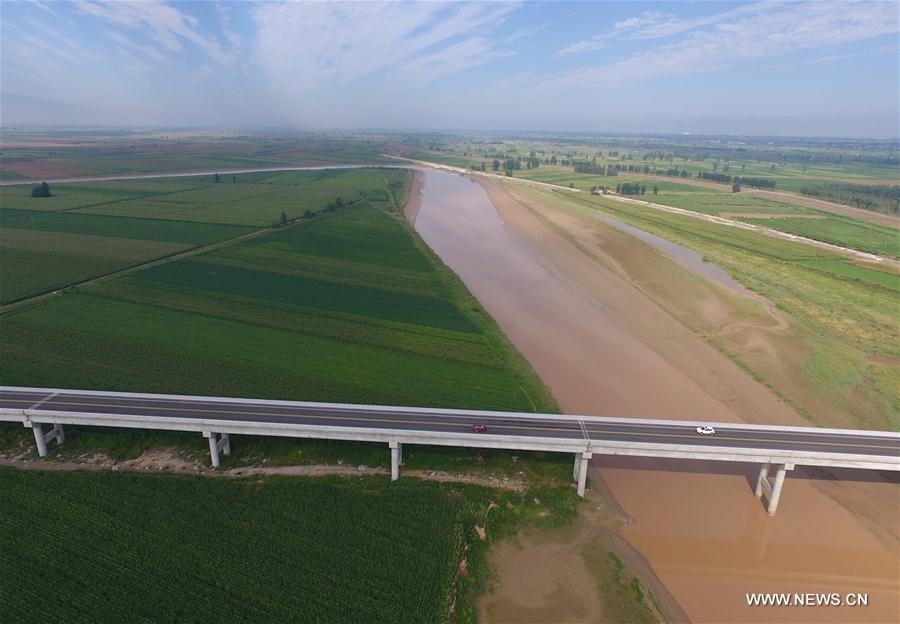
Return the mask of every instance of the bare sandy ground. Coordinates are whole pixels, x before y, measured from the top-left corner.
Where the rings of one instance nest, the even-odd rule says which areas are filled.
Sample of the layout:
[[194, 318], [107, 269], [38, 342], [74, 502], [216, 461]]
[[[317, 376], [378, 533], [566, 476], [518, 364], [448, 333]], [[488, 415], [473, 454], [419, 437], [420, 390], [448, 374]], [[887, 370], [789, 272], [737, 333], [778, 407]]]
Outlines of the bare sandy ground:
[[414, 227], [417, 215], [421, 206], [422, 196], [422, 190], [424, 175], [421, 171], [414, 170], [408, 197], [407, 202], [404, 208], [404, 215], [408, 222]]
[[[788, 330], [759, 307], [745, 304], [689, 275], [639, 242], [601, 223], [591, 223], [543, 204], [534, 213], [523, 206], [536, 202], [527, 189], [478, 180], [485, 186], [506, 230], [531, 252], [542, 274], [519, 276], [520, 265], [504, 272], [472, 266], [479, 258], [460, 241], [453, 241], [458, 258], [445, 260], [456, 270], [509, 337], [535, 367], [565, 411], [623, 416], [806, 425], [810, 424], [705, 341], [703, 325], [747, 327], [746, 339], [756, 334], [762, 355], [789, 369], [777, 342]], [[751, 492], [753, 466], [719, 467], [678, 462], [600, 458], [590, 474], [609, 483], [610, 491], [634, 521], [622, 533], [647, 559], [692, 620], [709, 622], [758, 620], [809, 621], [813, 611], [784, 609], [766, 613], [745, 606], [746, 591], [869, 591], [871, 603], [867, 610], [815, 610], [817, 621], [895, 621], [899, 618], [897, 528], [898, 488], [876, 477], [872, 483], [830, 483], [796, 472], [788, 482], [777, 519], [769, 519]], [[520, 586], [533, 569], [509, 565], [501, 585]], [[500, 264], [505, 256], [500, 240], [488, 242]], [[700, 318], [694, 328], [677, 319], [675, 314]], [[667, 301], [681, 301], [679, 310], [666, 310]], [[645, 271], [631, 276], [637, 262]]]
[[[195, 474], [213, 477], [231, 478], [262, 475], [274, 475], [308, 477], [339, 476], [353, 477], [368, 476], [387, 476], [391, 472], [386, 468], [332, 464], [323, 464], [280, 466], [255, 466], [218, 470], [191, 458], [185, 453], [172, 448], [150, 448], [135, 459], [118, 462], [100, 453], [86, 454], [75, 461], [54, 461], [25, 459], [14, 454], [0, 454], [0, 465], [26, 470], [61, 471], [85, 470], [92, 471], [156, 472], [170, 474]], [[404, 469], [401, 476], [437, 482], [470, 484], [516, 491], [524, 491], [528, 485], [524, 481], [507, 477], [438, 471]]]

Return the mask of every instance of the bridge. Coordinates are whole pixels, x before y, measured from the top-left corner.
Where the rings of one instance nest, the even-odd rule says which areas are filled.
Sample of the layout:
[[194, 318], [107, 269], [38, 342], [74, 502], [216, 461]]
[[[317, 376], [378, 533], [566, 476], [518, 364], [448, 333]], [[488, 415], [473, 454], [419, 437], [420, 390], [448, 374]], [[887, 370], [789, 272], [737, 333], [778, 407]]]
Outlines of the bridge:
[[[404, 444], [557, 452], [574, 454], [573, 476], [579, 496], [584, 496], [588, 463], [594, 455], [616, 455], [755, 463], [760, 465], [755, 492], [758, 498], [766, 497], [768, 515], [775, 515], [787, 472], [800, 465], [900, 471], [900, 433], [888, 432], [603, 417], [343, 404], [0, 386], [0, 421], [20, 422], [33, 430], [39, 456], [46, 456], [49, 443], [64, 443], [64, 425], [75, 425], [198, 432], [208, 439], [212, 466], [219, 468], [221, 454], [230, 455], [232, 434], [379, 442], [389, 445], [392, 481], [399, 478]], [[715, 435], [699, 435], [696, 430], [699, 425], [715, 427]], [[474, 424], [484, 425], [484, 431], [475, 432]]]

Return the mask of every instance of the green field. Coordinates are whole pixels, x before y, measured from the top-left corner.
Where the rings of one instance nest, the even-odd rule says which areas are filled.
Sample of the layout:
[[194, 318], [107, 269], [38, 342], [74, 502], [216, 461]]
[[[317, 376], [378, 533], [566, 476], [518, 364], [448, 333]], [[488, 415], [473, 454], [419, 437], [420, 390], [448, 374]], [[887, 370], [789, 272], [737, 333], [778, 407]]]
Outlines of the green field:
[[[388, 162], [381, 154], [383, 141], [378, 136], [364, 135], [284, 132], [275, 137], [271, 133], [235, 132], [214, 133], [198, 131], [193, 133], [181, 132], [175, 135], [157, 131], [113, 131], [73, 130], [67, 131], [5, 128], [4, 139], [15, 145], [5, 145], [0, 156], [0, 179], [32, 178], [36, 180], [69, 177], [202, 170], [234, 170], [238, 169], [331, 164], [376, 164]], [[49, 150], [41, 144], [49, 140], [54, 146]]]
[[[1, 315], [0, 373], [4, 384], [76, 387], [350, 402], [553, 411], [553, 405], [545, 389], [459, 282], [414, 236], [403, 220], [364, 201], [297, 225], [192, 257], [143, 270]], [[390, 179], [401, 196], [405, 193], [406, 172], [384, 171]], [[333, 186], [342, 175], [319, 177]], [[364, 172], [351, 172], [356, 183], [365, 181]], [[398, 203], [391, 191], [385, 205]], [[63, 212], [65, 219], [87, 217]], [[291, 174], [290, 180], [307, 181], [305, 177]], [[37, 232], [10, 227], [9, 232]], [[21, 275], [34, 275], [24, 266]]]
[[[896, 392], [900, 379], [900, 372], [895, 363], [900, 357], [900, 342], [897, 338], [897, 297], [900, 292], [900, 275], [887, 269], [879, 270], [872, 265], [863, 266], [833, 252], [777, 239], [754, 232], [719, 225], [601, 197], [553, 192], [546, 195], [576, 211], [599, 209], [635, 226], [687, 246], [703, 254], [704, 259], [719, 266], [745, 286], [769, 299], [790, 319], [792, 335], [803, 343], [804, 358], [796, 364], [802, 382], [831, 405], [835, 412], [862, 428], [900, 431], [900, 403]], [[812, 421], [828, 426], [815, 413], [799, 402], [794, 405]]]
[[[483, 580], [485, 543], [475, 534], [475, 523], [484, 525], [490, 540], [508, 533], [531, 518], [545, 524], [559, 523], [574, 515], [575, 497], [571, 491], [537, 493], [540, 499], [468, 486], [443, 485], [410, 479], [392, 483], [384, 479], [254, 477], [239, 479], [144, 475], [103, 472], [43, 472], [0, 468], [0, 578], [0, 612], [8, 622], [318, 622], [448, 622], [455, 589], [459, 622], [475, 621], [470, 599]], [[457, 569], [465, 554], [471, 575], [457, 580]]]
[[145, 180], [99, 182], [52, 186], [52, 198], [31, 198], [29, 186], [6, 187], [0, 196], [0, 261], [4, 276], [0, 290], [0, 303], [8, 303], [158, 259], [172, 254], [234, 238], [279, 223], [282, 211], [289, 220], [300, 218], [308, 212], [319, 213], [338, 200], [348, 204], [369, 198], [383, 209], [396, 209], [395, 194], [402, 191], [405, 173], [386, 169], [362, 169], [253, 174], [224, 177], [217, 185], [210, 176]]

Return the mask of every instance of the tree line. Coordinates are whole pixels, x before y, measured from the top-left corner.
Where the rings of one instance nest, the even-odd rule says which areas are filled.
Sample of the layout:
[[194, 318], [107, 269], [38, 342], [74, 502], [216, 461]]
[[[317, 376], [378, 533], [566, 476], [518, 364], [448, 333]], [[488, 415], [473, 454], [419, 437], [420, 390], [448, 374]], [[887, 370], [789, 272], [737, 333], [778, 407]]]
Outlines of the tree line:
[[845, 183], [826, 183], [821, 185], [801, 187], [800, 192], [805, 195], [856, 207], [866, 210], [888, 214], [900, 215], [900, 185], [864, 185]]
[[774, 189], [776, 186], [776, 182], [770, 179], [757, 177], [732, 176], [727, 173], [705, 172], [697, 172], [697, 177], [703, 179], [717, 182], [763, 189]]

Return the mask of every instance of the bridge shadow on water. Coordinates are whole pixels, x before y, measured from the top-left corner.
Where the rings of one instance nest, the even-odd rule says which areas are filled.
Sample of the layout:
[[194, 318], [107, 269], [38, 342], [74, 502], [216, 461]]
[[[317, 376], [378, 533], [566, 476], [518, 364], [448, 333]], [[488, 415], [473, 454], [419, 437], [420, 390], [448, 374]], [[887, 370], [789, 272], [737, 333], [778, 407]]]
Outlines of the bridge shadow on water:
[[[627, 469], [650, 471], [658, 471], [670, 473], [723, 475], [730, 476], [744, 476], [750, 489], [755, 490], [760, 464], [739, 462], [642, 457], [635, 457], [594, 454], [590, 466], [598, 468]], [[794, 470], [788, 473], [788, 478], [815, 481], [843, 481], [869, 483], [887, 483], [900, 484], [900, 472], [798, 465]]]

